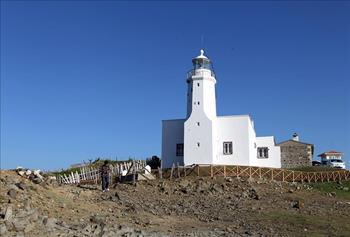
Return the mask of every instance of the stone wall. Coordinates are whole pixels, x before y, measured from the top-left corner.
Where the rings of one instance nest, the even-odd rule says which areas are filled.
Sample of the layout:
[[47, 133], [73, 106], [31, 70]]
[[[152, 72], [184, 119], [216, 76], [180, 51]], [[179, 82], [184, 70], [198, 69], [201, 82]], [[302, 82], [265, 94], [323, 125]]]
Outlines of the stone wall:
[[281, 167], [284, 168], [292, 168], [310, 166], [312, 165], [313, 151], [313, 145], [309, 144], [307, 144], [295, 141], [288, 141], [284, 142], [279, 144], [279, 145], [281, 149]]

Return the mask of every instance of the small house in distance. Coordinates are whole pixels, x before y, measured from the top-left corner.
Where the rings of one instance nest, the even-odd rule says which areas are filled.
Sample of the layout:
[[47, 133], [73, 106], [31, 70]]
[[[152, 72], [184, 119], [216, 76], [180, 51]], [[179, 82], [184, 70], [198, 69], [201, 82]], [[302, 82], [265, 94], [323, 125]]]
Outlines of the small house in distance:
[[330, 151], [328, 151], [323, 153], [317, 156], [320, 157], [321, 157], [321, 162], [322, 164], [326, 164], [328, 161], [329, 160], [342, 160], [343, 153], [341, 152], [336, 151], [332, 150]]
[[292, 139], [278, 143], [277, 146], [280, 146], [281, 152], [281, 167], [284, 168], [292, 168], [310, 166], [312, 165], [312, 162], [314, 150], [314, 145], [309, 143], [301, 142], [300, 143], [298, 134], [294, 133]]

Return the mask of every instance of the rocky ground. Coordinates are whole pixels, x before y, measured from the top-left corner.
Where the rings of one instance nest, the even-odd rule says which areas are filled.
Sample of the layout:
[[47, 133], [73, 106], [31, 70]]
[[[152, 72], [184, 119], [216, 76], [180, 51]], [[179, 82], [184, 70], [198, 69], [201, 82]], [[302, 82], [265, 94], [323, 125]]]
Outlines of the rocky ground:
[[125, 184], [119, 184], [111, 188], [109, 192], [102, 193], [99, 186], [89, 185], [74, 186], [58, 185], [55, 181], [46, 178], [41, 182], [18, 175], [16, 171], [1, 171], [0, 186], [0, 236], [165, 236], [350, 236], [350, 215], [349, 182], [334, 184], [334, 191], [319, 191], [320, 189], [308, 184], [293, 184], [260, 180], [249, 180], [233, 178], [191, 178], [161, 181], [157, 180], [139, 182], [136, 186]]

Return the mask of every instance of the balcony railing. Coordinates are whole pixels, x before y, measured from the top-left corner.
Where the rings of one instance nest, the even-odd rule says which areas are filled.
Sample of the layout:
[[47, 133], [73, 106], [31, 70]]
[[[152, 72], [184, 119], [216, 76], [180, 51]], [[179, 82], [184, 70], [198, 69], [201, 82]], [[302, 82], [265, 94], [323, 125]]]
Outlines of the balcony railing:
[[188, 71], [187, 74], [187, 79], [188, 79], [193, 76], [196, 75], [200, 76], [204, 76], [204, 75], [209, 73], [210, 71], [210, 75], [215, 78], [216, 76], [215, 77], [215, 72], [212, 70], [207, 69], [204, 71], [205, 70], [196, 69], [192, 69]]

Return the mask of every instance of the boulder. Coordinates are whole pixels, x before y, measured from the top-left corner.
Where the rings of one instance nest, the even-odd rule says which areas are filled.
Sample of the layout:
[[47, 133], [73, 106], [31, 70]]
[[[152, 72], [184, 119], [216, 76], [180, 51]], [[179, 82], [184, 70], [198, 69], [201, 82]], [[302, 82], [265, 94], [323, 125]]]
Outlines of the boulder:
[[33, 223], [28, 223], [24, 229], [24, 233], [27, 233], [33, 230], [34, 230], [35, 226], [35, 224]]
[[36, 184], [39, 184], [43, 182], [43, 180], [42, 179], [38, 177], [34, 177], [33, 179], [32, 177], [32, 182]]
[[12, 219], [12, 206], [9, 205], [9, 207], [8, 205], [5, 211], [4, 220], [7, 221]]
[[23, 182], [19, 182], [21, 183], [16, 183], [16, 185], [19, 189], [24, 190], [28, 189], [27, 188], [26, 184]]
[[305, 205], [302, 201], [298, 200], [297, 201], [293, 201], [291, 204], [292, 207], [298, 209], [302, 209], [306, 206]]
[[21, 170], [20, 171], [19, 169], [18, 174], [23, 177], [25, 175], [25, 171]]
[[34, 170], [33, 173], [34, 175], [42, 180], [44, 179], [42, 175], [41, 176], [41, 171], [39, 170]]
[[104, 225], [105, 221], [105, 218], [97, 215], [94, 215], [90, 217], [90, 221], [93, 223], [101, 225]]
[[52, 218], [44, 217], [43, 220], [43, 224], [48, 228], [53, 228], [57, 226], [57, 220], [56, 218]]
[[17, 233], [18, 232], [24, 231], [27, 226], [28, 225], [30, 224], [28, 220], [25, 218], [15, 218], [14, 220], [13, 218], [12, 224], [13, 222], [14, 229]]
[[5, 236], [5, 235], [8, 231], [7, 232], [7, 228], [5, 224], [1, 223], [0, 226], [0, 236]]
[[7, 194], [12, 198], [15, 199], [17, 196], [17, 191], [13, 188], [9, 190]]
[[252, 189], [246, 190], [243, 192], [242, 191], [241, 197], [245, 198], [249, 198], [257, 200], [261, 200], [259, 199], [261, 198], [257, 192], [254, 188], [250, 188]]
[[28, 170], [24, 173], [28, 176], [30, 176], [32, 173], [32, 171], [30, 170]]

